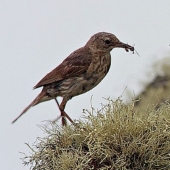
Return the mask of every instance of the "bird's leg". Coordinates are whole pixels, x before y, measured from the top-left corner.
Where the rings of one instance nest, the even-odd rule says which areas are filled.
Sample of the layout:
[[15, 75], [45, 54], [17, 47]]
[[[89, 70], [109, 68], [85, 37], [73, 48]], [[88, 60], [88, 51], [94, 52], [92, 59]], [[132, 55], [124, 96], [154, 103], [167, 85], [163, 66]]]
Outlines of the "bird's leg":
[[52, 121], [55, 122], [59, 119], [61, 118], [62, 120], [62, 124], [63, 126], [67, 124], [65, 117], [64, 110], [63, 108], [62, 110], [57, 99], [55, 98], [56, 103], [59, 109], [61, 114], [60, 113], [60, 117], [59, 115], [55, 120]]
[[[59, 103], [56, 97], [55, 99], [54, 99], [60, 111], [60, 109]], [[52, 121], [55, 122], [59, 119], [60, 119], [61, 115], [60, 115], [55, 119]]]
[[70, 118], [68, 114], [64, 111], [66, 104], [68, 100], [69, 99], [63, 99], [59, 107], [59, 108], [61, 112], [62, 121], [62, 125], [66, 125], [66, 121], [65, 117], [73, 124], [74, 124], [73, 120]]
[[59, 109], [61, 113], [61, 115], [53, 121], [57, 121], [61, 116], [62, 120], [62, 125], [66, 125], [67, 124], [66, 121], [65, 117], [67, 117], [68, 120], [73, 124], [74, 124], [73, 120], [69, 117], [67, 113], [64, 111], [66, 103], [67, 103], [67, 100], [62, 99], [64, 100], [62, 102], [59, 106], [59, 103], [57, 99], [55, 97], [56, 104], [57, 104]]

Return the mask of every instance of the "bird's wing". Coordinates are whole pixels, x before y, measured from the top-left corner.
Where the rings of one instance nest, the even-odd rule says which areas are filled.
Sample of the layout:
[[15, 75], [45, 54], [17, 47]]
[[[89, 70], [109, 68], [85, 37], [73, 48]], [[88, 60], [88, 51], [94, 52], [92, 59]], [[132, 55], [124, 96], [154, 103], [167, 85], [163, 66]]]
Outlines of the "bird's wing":
[[83, 47], [70, 54], [62, 63], [53, 70], [50, 72], [35, 85], [34, 88], [37, 88], [48, 84], [62, 80], [67, 78], [76, 76], [81, 74], [87, 71], [88, 68], [92, 60], [92, 56], [88, 48]]

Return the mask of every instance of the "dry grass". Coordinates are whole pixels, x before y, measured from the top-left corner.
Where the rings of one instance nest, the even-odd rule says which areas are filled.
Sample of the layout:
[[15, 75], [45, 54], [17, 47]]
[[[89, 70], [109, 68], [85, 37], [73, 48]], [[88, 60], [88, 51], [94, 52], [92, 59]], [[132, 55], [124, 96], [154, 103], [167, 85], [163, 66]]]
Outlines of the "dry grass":
[[30, 166], [30, 169], [37, 170], [91, 170], [89, 169], [98, 170], [147, 170], [162, 169], [166, 170], [170, 169], [170, 105], [168, 104], [161, 107], [157, 110], [153, 107], [148, 106], [144, 111], [134, 111], [134, 103], [125, 105], [119, 100], [116, 101], [108, 100], [108, 104], [103, 106], [100, 111], [95, 111], [92, 107], [91, 111], [85, 111], [83, 121], [79, 121], [76, 127], [70, 125], [66, 127], [62, 128], [55, 124], [51, 124], [51, 128], [44, 127], [43, 129], [46, 134], [46, 138], [38, 138], [36, 142], [33, 146], [29, 146], [32, 152], [29, 156], [25, 155], [23, 159], [23, 163]]

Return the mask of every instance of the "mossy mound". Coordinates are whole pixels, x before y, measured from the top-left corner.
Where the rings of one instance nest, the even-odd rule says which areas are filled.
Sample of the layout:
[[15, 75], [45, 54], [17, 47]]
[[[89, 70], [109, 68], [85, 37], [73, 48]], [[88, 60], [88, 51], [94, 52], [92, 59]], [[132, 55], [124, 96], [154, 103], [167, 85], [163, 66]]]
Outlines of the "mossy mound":
[[170, 105], [168, 104], [156, 110], [153, 106], [149, 106], [144, 110], [137, 111], [134, 107], [134, 103], [129, 104], [127, 105], [123, 104], [121, 100], [113, 101], [108, 99], [108, 104], [103, 106], [101, 110], [95, 111], [92, 107], [91, 111], [85, 111], [83, 121], [79, 121], [76, 126], [70, 125], [64, 127], [60, 127], [56, 124], [51, 124], [51, 128], [44, 127], [43, 129], [46, 134], [46, 138], [37, 138], [36, 142], [33, 146], [29, 146], [32, 152], [29, 156], [25, 155], [23, 159], [23, 163], [30, 166], [30, 169], [37, 170], [116, 170], [147, 170], [162, 169], [166, 170], [170, 169]]

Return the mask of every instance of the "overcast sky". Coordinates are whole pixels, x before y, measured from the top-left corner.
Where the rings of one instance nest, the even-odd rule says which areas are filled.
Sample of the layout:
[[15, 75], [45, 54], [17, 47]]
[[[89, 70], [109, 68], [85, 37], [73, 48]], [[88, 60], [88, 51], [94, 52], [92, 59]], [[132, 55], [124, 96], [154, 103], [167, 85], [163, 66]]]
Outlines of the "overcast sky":
[[112, 66], [106, 78], [94, 89], [80, 96], [78, 96], [69, 101], [66, 107], [66, 112], [74, 119], [79, 119], [82, 114], [82, 109], [90, 109], [90, 99], [93, 94], [93, 104], [96, 108], [100, 108], [100, 103], [106, 102], [102, 97], [115, 99], [120, 96], [126, 87], [136, 94], [141, 90], [140, 82], [146, 79], [146, 74], [153, 62], [167, 55], [170, 51], [170, 0], [161, 1], [155, 0], [146, 1], [122, 0], [109, 0], [105, 1], [101, 0], [85, 0], [87, 1], [77, 0], [72, 1], [64, 0], [0, 0], [0, 66], [1, 88], [1, 117], [0, 121], [1, 125], [0, 132], [1, 141], [0, 142], [0, 169], [7, 170], [15, 169], [19, 170], [28, 169], [28, 167], [23, 167], [21, 159], [23, 156], [20, 152], [24, 152], [29, 154], [30, 150], [24, 143], [32, 144], [38, 136], [43, 136], [43, 132], [36, 126], [45, 124], [42, 120], [53, 120], [59, 113], [54, 101], [50, 101], [36, 106], [31, 109], [12, 126], [11, 121], [34, 99], [41, 89], [32, 90], [32, 87], [44, 76], [58, 65], [66, 57], [72, 52], [78, 48], [83, 46], [93, 34], [102, 31], [113, 33], [123, 42], [134, 46], [140, 55], [129, 53], [122, 49], [115, 49], [111, 52], [112, 56]]

